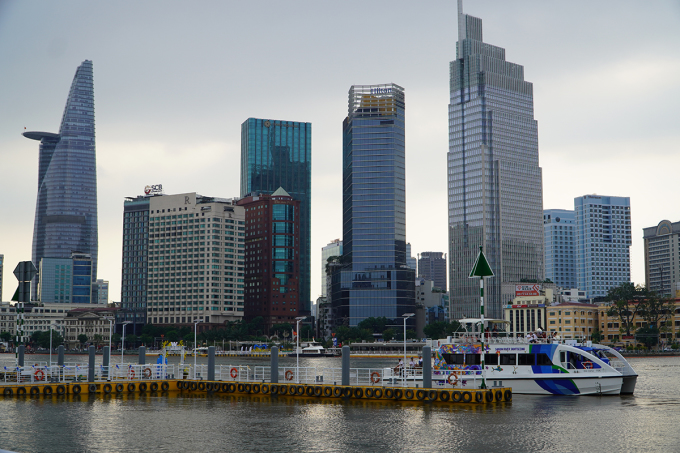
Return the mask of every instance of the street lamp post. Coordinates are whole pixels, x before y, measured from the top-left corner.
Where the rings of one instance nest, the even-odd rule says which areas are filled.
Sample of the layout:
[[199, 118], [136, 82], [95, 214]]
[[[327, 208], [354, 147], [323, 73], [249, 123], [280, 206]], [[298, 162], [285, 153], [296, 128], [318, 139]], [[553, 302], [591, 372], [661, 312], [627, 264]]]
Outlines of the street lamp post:
[[197, 327], [198, 323], [202, 320], [199, 319], [194, 322], [195, 328], [195, 332], [194, 351], [194, 375], [194, 379], [196, 379], [196, 375], [197, 359], [196, 360], [197, 354], [197, 348], [196, 350], [197, 342]]
[[411, 317], [415, 316], [415, 314], [413, 313], [407, 313], [402, 315], [404, 323], [404, 332], [403, 336], [404, 346], [404, 356], [403, 369], [402, 367], [404, 378], [404, 384], [405, 386], [406, 378], [406, 355], [407, 357], [406, 348], [406, 321]]
[[125, 331], [126, 325], [130, 324], [132, 322], [130, 321], [124, 321], [122, 325], [122, 330], [121, 349], [121, 365], [123, 365], [124, 361], [124, 347]]
[[299, 382], [299, 358], [300, 348], [299, 344], [300, 334], [300, 330], [299, 326], [301, 321], [305, 319], [306, 319], [306, 315], [301, 317], [297, 317], [295, 318], [297, 323], [297, 341], [296, 356], [297, 360], [296, 369], [296, 380], [298, 384]]
[[51, 373], [52, 361], [52, 335], [53, 323], [51, 320], [49, 325], [50, 329], [50, 353], [49, 357], [50, 371]]

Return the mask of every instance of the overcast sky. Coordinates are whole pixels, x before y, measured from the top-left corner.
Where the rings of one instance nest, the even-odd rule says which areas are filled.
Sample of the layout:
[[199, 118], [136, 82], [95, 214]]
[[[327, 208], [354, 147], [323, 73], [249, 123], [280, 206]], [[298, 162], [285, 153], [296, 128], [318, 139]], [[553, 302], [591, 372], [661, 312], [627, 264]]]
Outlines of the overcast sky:
[[[4, 199], [0, 225], [0, 252], [5, 254], [5, 288], [1, 298], [9, 301], [17, 285], [11, 272], [19, 261], [30, 260], [38, 171], [38, 143], [20, 136], [24, 129], [57, 132], [75, 68], [86, 58], [94, 61], [99, 219], [99, 277], [111, 281], [111, 300], [120, 300], [123, 199], [141, 194], [146, 184], [162, 184], [167, 194], [190, 192], [227, 198], [239, 195], [240, 163], [240, 124], [249, 117], [312, 122], [312, 299], [320, 294], [321, 247], [342, 235], [341, 200], [342, 121], [347, 115], [347, 91], [352, 84], [398, 83], [406, 89], [407, 238], [414, 254], [425, 251], [447, 251], [446, 155], [448, 147], [449, 62], [455, 58], [456, 1], [370, 1], [133, 1], [0, 1], [0, 189]], [[467, 0], [464, 12], [482, 18], [484, 41], [505, 48], [507, 60], [524, 66], [526, 79], [533, 83], [545, 208], [573, 209], [573, 197], [591, 193], [631, 197], [632, 229], [631, 272], [635, 283], [644, 283], [643, 227], [655, 226], [662, 220], [680, 221], [677, 177], [680, 166], [680, 1], [547, 1]]]

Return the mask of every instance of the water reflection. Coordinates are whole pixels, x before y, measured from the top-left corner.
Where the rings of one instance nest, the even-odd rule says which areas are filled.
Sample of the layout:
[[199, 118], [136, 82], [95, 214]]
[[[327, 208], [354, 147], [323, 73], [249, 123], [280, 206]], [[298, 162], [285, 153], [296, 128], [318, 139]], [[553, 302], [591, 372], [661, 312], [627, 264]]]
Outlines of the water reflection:
[[[636, 395], [621, 397], [563, 397], [515, 395], [512, 402], [487, 405], [459, 405], [425, 404], [410, 401], [342, 400], [255, 395], [247, 396], [216, 394], [150, 392], [143, 394], [76, 395], [0, 398], [0, 448], [21, 451], [79, 452], [84, 451], [287, 451], [343, 452], [366, 451], [501, 451], [506, 452], [547, 451], [639, 451], [656, 452], [677, 451], [680, 440], [677, 430], [680, 383], [675, 377], [680, 369], [680, 358], [632, 360], [640, 375]], [[381, 365], [376, 359], [365, 367]]]

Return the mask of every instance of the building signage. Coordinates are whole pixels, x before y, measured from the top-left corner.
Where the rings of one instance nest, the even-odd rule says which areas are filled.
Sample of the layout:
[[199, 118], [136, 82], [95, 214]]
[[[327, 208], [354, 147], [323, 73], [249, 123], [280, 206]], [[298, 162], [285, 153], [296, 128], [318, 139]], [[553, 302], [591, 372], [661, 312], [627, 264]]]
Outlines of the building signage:
[[516, 285], [515, 293], [515, 297], [521, 297], [540, 296], [541, 285], [535, 284], [528, 284], [524, 285]]
[[385, 94], [391, 94], [392, 92], [392, 88], [371, 88], [371, 93], [372, 95]]
[[145, 195], [151, 195], [162, 194], [163, 190], [161, 183], [156, 185], [149, 185], [145, 186], [144, 191]]
[[518, 304], [514, 305], [508, 305], [507, 309], [508, 308], [544, 308], [545, 306], [545, 304], [530, 304], [532, 305], [524, 304]]

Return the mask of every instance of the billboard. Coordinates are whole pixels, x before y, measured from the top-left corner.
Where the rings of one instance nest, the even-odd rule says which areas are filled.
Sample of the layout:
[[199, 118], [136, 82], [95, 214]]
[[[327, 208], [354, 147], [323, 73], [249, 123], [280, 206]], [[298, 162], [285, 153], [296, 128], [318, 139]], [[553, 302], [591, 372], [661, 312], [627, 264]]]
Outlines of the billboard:
[[537, 284], [526, 284], [522, 285], [516, 285], [515, 293], [515, 297], [523, 297], [540, 296], [541, 285]]

